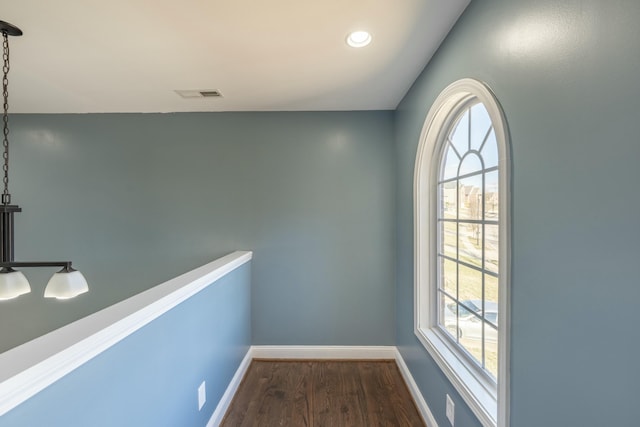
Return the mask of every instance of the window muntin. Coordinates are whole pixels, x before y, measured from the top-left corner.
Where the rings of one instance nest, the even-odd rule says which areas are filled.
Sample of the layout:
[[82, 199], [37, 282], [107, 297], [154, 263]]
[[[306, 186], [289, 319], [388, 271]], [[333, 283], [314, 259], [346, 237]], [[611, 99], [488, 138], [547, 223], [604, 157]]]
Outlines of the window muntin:
[[495, 382], [498, 376], [497, 355], [498, 336], [497, 331], [499, 244], [498, 240], [499, 198], [498, 188], [499, 172], [496, 154], [498, 150], [490, 117], [485, 107], [476, 101], [461, 110], [443, 144], [438, 170], [436, 214], [438, 242], [436, 269], [437, 292], [435, 308], [437, 312], [438, 325], [455, 345], [460, 346], [464, 353], [485, 374]]

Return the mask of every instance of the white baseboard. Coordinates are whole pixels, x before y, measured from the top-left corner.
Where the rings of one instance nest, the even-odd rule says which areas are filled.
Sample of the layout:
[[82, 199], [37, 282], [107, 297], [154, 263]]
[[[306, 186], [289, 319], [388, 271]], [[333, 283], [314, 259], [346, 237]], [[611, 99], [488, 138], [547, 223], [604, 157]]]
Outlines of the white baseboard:
[[396, 359], [396, 347], [392, 346], [251, 346], [252, 359], [374, 359]]
[[241, 362], [232, 379], [220, 400], [214, 412], [205, 427], [218, 427], [222, 421], [242, 380], [243, 379], [252, 359], [252, 353], [250, 348]]
[[429, 407], [424, 398], [399, 351], [395, 347], [395, 359], [399, 369], [422, 417], [428, 427], [439, 427]]
[[253, 359], [344, 359], [395, 360], [403, 378], [411, 394], [422, 417], [428, 427], [439, 427], [430, 409], [411, 374], [398, 349], [394, 346], [251, 346], [240, 365], [206, 427], [217, 427], [222, 420], [230, 404], [237, 389]]

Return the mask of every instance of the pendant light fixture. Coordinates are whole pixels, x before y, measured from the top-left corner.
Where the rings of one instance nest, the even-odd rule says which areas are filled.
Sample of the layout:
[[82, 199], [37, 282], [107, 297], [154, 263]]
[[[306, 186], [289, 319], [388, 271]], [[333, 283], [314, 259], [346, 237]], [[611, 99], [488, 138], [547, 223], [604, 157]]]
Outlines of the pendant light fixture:
[[28, 281], [22, 272], [14, 269], [21, 267], [62, 267], [62, 269], [53, 275], [46, 286], [44, 297], [63, 299], [71, 298], [88, 291], [88, 285], [83, 275], [79, 271], [72, 269], [70, 261], [52, 262], [14, 262], [14, 214], [22, 210], [19, 206], [11, 204], [11, 195], [8, 190], [9, 152], [8, 101], [8, 74], [10, 69], [8, 36], [22, 36], [22, 30], [10, 24], [0, 20], [0, 30], [3, 40], [3, 76], [2, 80], [3, 98], [3, 164], [2, 169], [4, 174], [3, 179], [4, 189], [1, 197], [0, 216], [0, 300], [11, 299], [31, 291]]

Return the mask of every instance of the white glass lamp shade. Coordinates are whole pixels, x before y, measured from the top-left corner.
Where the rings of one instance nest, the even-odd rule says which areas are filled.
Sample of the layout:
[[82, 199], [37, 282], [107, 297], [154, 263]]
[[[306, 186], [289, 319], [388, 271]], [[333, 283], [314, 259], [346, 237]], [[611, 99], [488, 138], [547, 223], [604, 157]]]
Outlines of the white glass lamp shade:
[[3, 267], [5, 268], [0, 269], [0, 300], [5, 300], [15, 298], [23, 294], [29, 293], [31, 289], [28, 281], [22, 272], [13, 270], [14, 269]]
[[88, 291], [88, 285], [86, 279], [78, 270], [64, 268], [60, 271], [53, 274], [45, 289], [44, 296], [46, 298], [50, 298], [65, 299], [72, 298]]

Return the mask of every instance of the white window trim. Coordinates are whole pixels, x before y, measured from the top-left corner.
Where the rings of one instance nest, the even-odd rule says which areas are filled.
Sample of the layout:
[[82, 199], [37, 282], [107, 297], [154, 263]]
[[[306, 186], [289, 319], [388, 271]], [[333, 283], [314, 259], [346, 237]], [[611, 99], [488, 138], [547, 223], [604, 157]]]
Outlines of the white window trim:
[[[509, 137], [505, 117], [497, 100], [485, 83], [472, 79], [462, 79], [448, 86], [438, 97], [429, 111], [422, 130], [417, 154], [414, 175], [414, 266], [415, 334], [467, 404], [485, 427], [509, 427], [509, 394], [510, 279], [510, 168]], [[498, 306], [500, 321], [498, 333], [498, 385], [477, 374], [474, 368], [456, 347], [452, 345], [437, 325], [437, 313], [432, 309], [436, 295], [435, 276], [436, 272], [435, 257], [437, 229], [435, 218], [437, 198], [437, 164], [443, 140], [450, 129], [450, 124], [462, 106], [474, 98], [484, 104], [493, 124], [498, 147], [499, 185], [499, 210], [500, 214], [499, 231], [499, 278], [500, 288]], [[429, 282], [428, 289], [421, 289], [420, 283]]]

